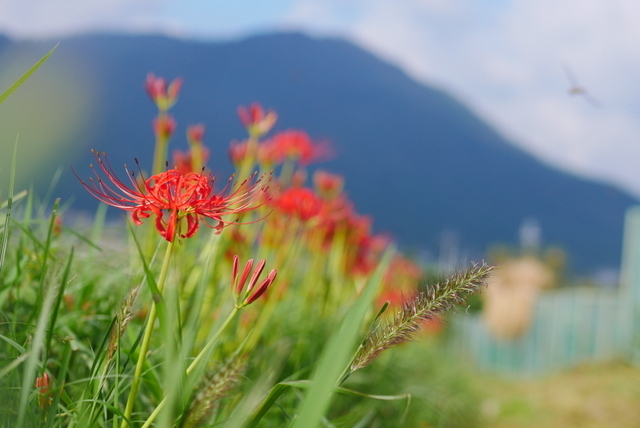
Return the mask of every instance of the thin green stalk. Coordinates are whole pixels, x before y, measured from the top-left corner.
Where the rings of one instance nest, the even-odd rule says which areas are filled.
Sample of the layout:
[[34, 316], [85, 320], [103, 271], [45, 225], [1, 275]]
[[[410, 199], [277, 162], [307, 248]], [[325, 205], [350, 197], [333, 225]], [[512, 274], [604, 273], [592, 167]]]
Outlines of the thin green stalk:
[[[149, 346], [152, 332], [154, 327], [157, 312], [155, 299], [149, 314], [149, 318], [146, 326], [135, 370], [131, 388], [128, 398], [124, 414], [124, 418], [120, 428], [125, 428], [129, 426], [129, 420], [133, 411], [145, 361]], [[157, 287], [159, 292], [161, 293], [165, 283], [170, 262], [173, 246], [173, 242], [169, 242], [165, 254]]]
[[43, 253], [42, 264], [40, 275], [39, 289], [38, 298], [38, 306], [41, 304], [44, 291], [47, 269], [47, 263], [49, 258], [54, 228], [58, 210], [60, 204], [60, 200], [59, 198], [55, 200], [52, 210], [44, 249]]
[[[222, 333], [230, 323], [239, 311], [240, 307], [235, 307], [233, 309], [223, 324], [196, 357], [185, 371], [187, 376], [192, 373], [200, 361], [207, 355]], [[159, 404], [142, 426], [142, 428], [149, 428], [155, 419], [159, 414], [167, 401], [165, 397]]]
[[247, 145], [246, 156], [243, 160], [240, 167], [238, 177], [241, 181], [248, 177], [251, 173], [251, 171], [255, 164], [257, 156], [258, 143], [258, 139], [254, 136], [250, 136], [247, 141]]
[[[162, 132], [158, 132], [156, 137], [156, 141], [152, 171], [153, 175], [161, 173], [164, 169], [164, 165], [167, 160], [168, 148], [168, 139]], [[167, 119], [167, 111], [161, 110], [158, 115], [157, 120], [162, 121]]]
[[18, 136], [17, 134], [14, 148], [11, 166], [11, 170], [8, 199], [7, 200], [7, 206], [3, 231], [3, 236], [0, 242], [0, 274], [2, 271], [9, 239], [11, 214], [14, 195], [15, 178], [17, 161], [17, 156]]

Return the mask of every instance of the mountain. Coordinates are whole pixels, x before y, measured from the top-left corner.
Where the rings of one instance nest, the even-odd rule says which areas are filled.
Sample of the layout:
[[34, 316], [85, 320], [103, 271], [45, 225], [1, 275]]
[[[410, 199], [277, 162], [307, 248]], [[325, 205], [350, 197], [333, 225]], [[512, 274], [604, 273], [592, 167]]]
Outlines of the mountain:
[[[394, 66], [344, 40], [287, 33], [258, 36], [236, 41], [204, 42], [173, 39], [162, 36], [92, 35], [64, 39], [46, 65], [0, 108], [0, 138], [12, 147], [16, 132], [20, 130], [21, 179], [49, 184], [57, 166], [72, 164], [84, 177], [89, 174], [90, 148], [108, 152], [114, 168], [136, 157], [149, 166], [153, 144], [150, 122], [156, 112], [141, 86], [148, 72], [170, 78], [181, 76], [185, 82], [174, 114], [180, 126], [174, 144], [186, 145], [181, 135], [187, 123], [203, 122], [208, 126], [205, 141], [213, 150], [212, 168], [224, 176], [232, 170], [225, 156], [229, 141], [245, 137], [236, 115], [236, 107], [256, 101], [277, 110], [280, 118], [276, 129], [305, 129], [314, 138], [331, 140], [337, 156], [319, 167], [345, 175], [346, 188], [360, 213], [373, 215], [377, 231], [389, 231], [403, 245], [437, 251], [442, 231], [455, 231], [464, 250], [475, 257], [493, 243], [516, 243], [523, 219], [536, 218], [542, 229], [543, 243], [557, 245], [568, 251], [572, 267], [583, 272], [620, 265], [624, 210], [639, 200], [609, 185], [571, 175], [542, 162], [511, 143], [456, 99], [436, 88], [416, 82]], [[56, 41], [4, 41], [0, 37], [0, 61], [10, 71], [0, 75], [0, 88], [5, 86], [54, 45]], [[65, 198], [75, 194], [74, 208], [95, 207], [66, 166], [53, 194]], [[43, 126], [45, 136], [28, 134]]]

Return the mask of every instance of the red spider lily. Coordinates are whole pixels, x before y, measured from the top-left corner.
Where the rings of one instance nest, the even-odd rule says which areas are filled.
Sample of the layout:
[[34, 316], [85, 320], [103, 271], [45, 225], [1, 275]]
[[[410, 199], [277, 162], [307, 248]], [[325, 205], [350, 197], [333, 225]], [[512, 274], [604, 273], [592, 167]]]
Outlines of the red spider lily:
[[[381, 294], [378, 299], [378, 303], [389, 301], [391, 305], [400, 305], [412, 299], [418, 293], [420, 282], [424, 275], [424, 271], [418, 264], [399, 254], [396, 254], [390, 264], [384, 276]], [[382, 252], [383, 248], [377, 251]]]
[[344, 179], [342, 176], [334, 174], [321, 170], [317, 170], [314, 174], [313, 178], [314, 184], [319, 194], [326, 199], [330, 200], [335, 198], [342, 193], [344, 183]]
[[266, 168], [270, 168], [282, 162], [284, 158], [282, 154], [276, 150], [271, 140], [260, 143], [252, 147], [247, 140], [240, 142], [232, 141], [229, 148], [229, 158], [236, 167], [243, 164], [247, 158], [255, 156], [256, 159], [259, 164]]
[[206, 163], [210, 156], [210, 152], [208, 148], [203, 145], [203, 140], [205, 129], [204, 125], [200, 124], [196, 125], [191, 125], [187, 127], [187, 138], [190, 148], [187, 152], [183, 152], [177, 149], [173, 152], [174, 167], [183, 174], [186, 174], [190, 172], [199, 172]]
[[264, 259], [259, 262], [250, 279], [248, 284], [245, 290], [245, 286], [253, 268], [254, 260], [252, 259], [247, 261], [241, 274], [239, 276], [239, 258], [236, 254], [233, 259], [232, 272], [232, 288], [235, 294], [239, 297], [241, 302], [239, 307], [247, 306], [262, 296], [275, 280], [277, 273], [275, 269], [271, 270], [267, 277], [256, 286], [258, 280], [265, 266], [266, 262]]
[[280, 153], [284, 157], [296, 160], [303, 166], [309, 165], [311, 162], [325, 159], [331, 155], [330, 146], [326, 143], [314, 144], [309, 136], [303, 131], [291, 130], [279, 133], [273, 137], [274, 150]]
[[261, 143], [257, 149], [257, 160], [259, 164], [266, 168], [269, 168], [281, 163], [284, 161], [284, 154], [280, 151], [278, 149], [273, 142], [273, 140], [269, 140]]
[[187, 138], [190, 144], [199, 143], [203, 143], [205, 131], [206, 130], [205, 125], [201, 124], [197, 124], [195, 125], [189, 125], [187, 128]]
[[[201, 169], [201, 167], [195, 165], [194, 158], [194, 148], [192, 147], [186, 152], [182, 152], [181, 150], [177, 149], [173, 151], [173, 160], [175, 168], [179, 171], [184, 175], [190, 172], [195, 172]], [[200, 164], [205, 164], [208, 160], [210, 156], [209, 149], [201, 145], [198, 149], [200, 150], [199, 155], [201, 159], [199, 161]]]
[[159, 110], [166, 111], [172, 107], [176, 102], [179, 93], [183, 83], [181, 78], [176, 78], [167, 86], [167, 81], [163, 78], [157, 77], [152, 73], [148, 73], [145, 84], [145, 88], [150, 97], [158, 107]]
[[369, 276], [373, 271], [377, 265], [384, 251], [388, 246], [391, 241], [390, 237], [386, 235], [380, 234], [378, 235], [370, 235], [362, 237], [358, 240], [353, 236], [348, 239], [354, 242], [352, 246], [355, 250], [354, 256], [348, 268], [353, 275], [360, 276]]
[[[139, 183], [134, 173], [125, 168], [131, 184], [127, 185], [116, 176], [105, 155], [92, 151], [101, 171], [109, 180], [111, 184], [104, 181], [94, 168], [96, 179], [90, 178], [90, 183], [86, 183], [76, 175], [86, 189], [99, 200], [107, 204], [130, 212], [134, 224], [141, 225], [143, 219], [155, 216], [155, 225], [158, 231], [167, 241], [172, 242], [176, 235], [186, 239], [192, 237], [198, 229], [201, 222], [220, 233], [226, 224], [239, 224], [224, 217], [239, 215], [257, 208], [266, 201], [261, 197], [268, 189], [268, 185], [262, 185], [262, 177], [254, 182], [255, 174], [238, 185], [232, 192], [228, 193], [231, 186], [233, 175], [221, 193], [215, 193], [212, 186], [215, 179], [209, 174], [191, 172], [184, 174], [174, 169], [155, 175]], [[209, 224], [206, 220], [212, 220], [214, 224]]]
[[229, 148], [228, 154], [231, 161], [235, 166], [241, 165], [245, 160], [249, 154], [248, 145], [246, 141], [240, 142], [232, 141]]
[[164, 116], [160, 116], [154, 119], [153, 124], [154, 134], [159, 137], [166, 139], [171, 137], [175, 131], [177, 125], [174, 119], [169, 115]]
[[288, 215], [297, 217], [304, 221], [306, 221], [318, 215], [322, 207], [322, 202], [314, 192], [310, 188], [297, 187], [293, 187], [285, 190], [279, 195], [273, 198], [271, 202], [274, 207], [279, 211]]
[[41, 377], [37, 377], [35, 385], [38, 390], [39, 400], [39, 406], [42, 410], [51, 402], [51, 398], [49, 389], [50, 383], [50, 379], [49, 375], [45, 372]]
[[242, 106], [238, 107], [238, 113], [241, 123], [252, 137], [259, 137], [269, 132], [275, 124], [277, 120], [277, 115], [275, 111], [270, 111], [265, 114], [264, 110], [259, 103], [253, 103], [248, 107]]

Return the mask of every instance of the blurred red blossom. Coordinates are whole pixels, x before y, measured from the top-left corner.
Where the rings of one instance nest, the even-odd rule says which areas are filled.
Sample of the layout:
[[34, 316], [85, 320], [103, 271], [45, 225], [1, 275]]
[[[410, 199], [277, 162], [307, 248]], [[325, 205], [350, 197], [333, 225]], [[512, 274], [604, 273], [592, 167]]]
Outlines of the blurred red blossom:
[[265, 113], [260, 103], [254, 102], [249, 107], [243, 106], [238, 107], [238, 114], [242, 124], [252, 138], [256, 138], [268, 133], [275, 124], [278, 117], [276, 112], [271, 110]]
[[165, 78], [157, 77], [152, 73], [148, 73], [145, 84], [145, 89], [152, 100], [157, 105], [158, 109], [165, 112], [171, 108], [176, 102], [183, 82], [181, 78], [175, 78], [167, 87], [167, 82]]
[[306, 166], [315, 161], [325, 160], [332, 155], [332, 151], [328, 143], [314, 143], [307, 133], [303, 131], [293, 130], [288, 130], [275, 135], [272, 140], [273, 147], [271, 148], [281, 157], [295, 160], [299, 162], [301, 166]]

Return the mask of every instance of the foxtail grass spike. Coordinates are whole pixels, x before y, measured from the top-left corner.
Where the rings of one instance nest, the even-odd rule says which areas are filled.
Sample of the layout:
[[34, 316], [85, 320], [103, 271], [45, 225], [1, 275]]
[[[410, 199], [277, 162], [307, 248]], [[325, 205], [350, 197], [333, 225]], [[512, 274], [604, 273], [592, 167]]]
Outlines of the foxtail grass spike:
[[192, 401], [183, 426], [185, 428], [194, 428], [204, 426], [209, 420], [215, 411], [219, 406], [220, 400], [228, 396], [231, 391], [238, 382], [244, 370], [246, 358], [242, 357], [232, 357], [205, 376]]
[[402, 309], [390, 320], [383, 320], [375, 324], [370, 331], [356, 354], [350, 368], [351, 373], [368, 365], [385, 350], [395, 346], [412, 340], [414, 334], [419, 330], [421, 321], [428, 321], [437, 315], [449, 311], [457, 305], [463, 304], [468, 296], [479, 291], [494, 268], [484, 263], [475, 264], [468, 269], [450, 277], [444, 282], [431, 287], [429, 291], [421, 293], [416, 297], [403, 305]]
[[128, 325], [134, 317], [133, 308], [141, 287], [140, 284], [132, 289], [123, 301], [120, 309], [117, 315], [118, 321], [113, 327], [110, 337], [107, 353], [106, 363], [108, 364], [117, 349], [119, 339], [122, 337]]

